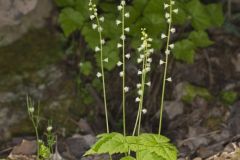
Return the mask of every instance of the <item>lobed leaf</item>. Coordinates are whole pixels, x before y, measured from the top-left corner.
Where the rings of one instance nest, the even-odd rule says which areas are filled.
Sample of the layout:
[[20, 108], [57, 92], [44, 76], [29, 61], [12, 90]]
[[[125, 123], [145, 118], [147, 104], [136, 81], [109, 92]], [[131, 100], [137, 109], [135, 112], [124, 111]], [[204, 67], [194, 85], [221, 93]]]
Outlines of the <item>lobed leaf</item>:
[[200, 47], [208, 47], [208, 46], [213, 44], [213, 41], [210, 40], [207, 33], [204, 31], [194, 31], [190, 33], [189, 38], [193, 43], [194, 41], [195, 46]]
[[187, 39], [185, 39], [180, 41], [179, 41], [175, 43], [175, 46], [173, 50], [173, 55], [175, 59], [184, 61], [185, 62], [189, 63], [193, 63], [194, 59], [195, 51], [196, 46], [195, 45], [193, 42]]
[[62, 28], [65, 35], [65, 36], [69, 36], [72, 33], [78, 29], [80, 29], [82, 26], [84, 22], [84, 18], [82, 14], [82, 13], [77, 11], [72, 8], [68, 7], [69, 8], [64, 8], [61, 12], [59, 18], [59, 20], [61, 27]]

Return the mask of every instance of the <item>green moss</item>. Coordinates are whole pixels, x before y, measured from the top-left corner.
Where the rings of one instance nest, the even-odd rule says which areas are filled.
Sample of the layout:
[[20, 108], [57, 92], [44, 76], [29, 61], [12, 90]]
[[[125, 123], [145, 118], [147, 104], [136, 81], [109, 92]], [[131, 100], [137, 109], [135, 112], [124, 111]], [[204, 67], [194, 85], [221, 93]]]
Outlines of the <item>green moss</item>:
[[34, 71], [46, 65], [51, 63], [55, 63], [61, 56], [61, 49], [59, 41], [57, 36], [52, 34], [51, 32], [46, 29], [42, 29], [40, 30], [35, 30], [31, 31], [22, 38], [12, 44], [11, 45], [0, 48], [0, 77], [2, 77], [11, 74], [16, 74], [20, 73], [21, 74], [25, 72]]
[[205, 88], [196, 86], [189, 84], [188, 84], [184, 86], [184, 93], [185, 93], [183, 97], [182, 98], [183, 101], [187, 103], [191, 103], [194, 99], [197, 96], [201, 97], [207, 100], [209, 100], [213, 97], [212, 96], [209, 91]]
[[229, 105], [233, 104], [237, 99], [238, 97], [238, 93], [234, 91], [224, 91], [222, 92], [220, 97], [222, 102]]

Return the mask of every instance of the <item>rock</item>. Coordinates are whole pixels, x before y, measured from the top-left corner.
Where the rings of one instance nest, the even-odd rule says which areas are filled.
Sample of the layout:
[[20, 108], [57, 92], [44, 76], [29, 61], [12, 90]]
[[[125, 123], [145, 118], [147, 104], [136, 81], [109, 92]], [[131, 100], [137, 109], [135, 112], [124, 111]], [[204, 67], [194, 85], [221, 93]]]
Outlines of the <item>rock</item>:
[[234, 135], [232, 136], [240, 134], [240, 124], [239, 126], [240, 118], [240, 101], [236, 102], [232, 107], [232, 109], [229, 117], [228, 124], [230, 130], [232, 135]]
[[33, 141], [23, 140], [21, 144], [17, 146], [14, 147], [12, 151], [8, 157], [9, 158], [12, 160], [19, 160], [23, 159], [30, 160], [35, 158], [34, 154], [36, 154], [37, 150], [37, 145], [36, 141]]
[[85, 140], [81, 137], [70, 137], [72, 138], [68, 138], [64, 143], [65, 148], [64, 149], [65, 151], [61, 152], [63, 151], [59, 150], [64, 158], [69, 159], [80, 159], [83, 155], [90, 147]]
[[50, 15], [52, 9], [52, 5], [51, 0], [27, 0], [29, 1], [21, 0], [0, 0], [0, 46], [6, 45], [18, 39], [30, 29], [35, 28], [40, 28], [44, 26], [46, 22], [46, 17], [47, 19]]
[[182, 114], [184, 109], [184, 104], [180, 101], [167, 101], [165, 102], [165, 106], [164, 108], [167, 114], [169, 119], [171, 120], [175, 118], [177, 116]]
[[236, 57], [232, 57], [232, 59], [231, 60], [235, 68], [236, 73], [237, 72], [240, 72], [240, 53], [238, 53]]

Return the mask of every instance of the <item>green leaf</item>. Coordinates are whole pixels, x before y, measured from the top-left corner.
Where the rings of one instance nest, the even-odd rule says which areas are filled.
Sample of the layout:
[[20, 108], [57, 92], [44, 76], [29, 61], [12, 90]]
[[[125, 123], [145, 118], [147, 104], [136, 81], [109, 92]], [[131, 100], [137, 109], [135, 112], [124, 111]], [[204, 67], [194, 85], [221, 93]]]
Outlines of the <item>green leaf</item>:
[[139, 151], [138, 154], [138, 158], [142, 160], [164, 160], [164, 158], [160, 156], [159, 156], [155, 153], [154, 152], [150, 152], [147, 150], [141, 150], [143, 151]]
[[65, 36], [69, 36], [72, 32], [76, 31], [76, 30], [81, 28], [84, 22], [84, 20], [83, 15], [79, 12], [71, 8], [66, 8], [62, 10], [60, 14], [59, 19], [60, 25], [64, 32]]
[[[169, 139], [161, 135], [153, 134], [141, 134], [140, 136], [136, 137], [134, 137], [130, 136], [126, 137], [126, 140], [129, 145], [130, 150], [137, 152], [148, 151], [146, 152], [153, 153], [153, 155], [147, 155], [147, 157], [158, 157], [158, 159], [161, 159], [161, 157], [165, 160], [176, 160], [177, 156], [177, 150], [173, 145], [169, 143]], [[142, 156], [146, 156], [145, 154]]]
[[110, 13], [108, 12], [113, 13], [118, 13], [116, 3], [110, 2], [103, 2], [99, 4], [99, 7], [106, 13]]
[[189, 38], [192, 42], [194, 42], [196, 47], [208, 47], [208, 46], [213, 44], [213, 41], [209, 40], [208, 34], [204, 31], [194, 31], [190, 33]]
[[192, 24], [193, 27], [197, 30], [204, 30], [212, 26], [211, 19], [211, 17], [209, 17], [208, 13], [205, 6], [198, 0], [191, 0], [190, 2], [186, 4], [185, 9], [190, 13]]
[[91, 49], [95, 49], [96, 46], [99, 46], [99, 36], [98, 32], [93, 30], [90, 24], [86, 24], [86, 26], [85, 24], [82, 30], [82, 34], [84, 37], [84, 38], [88, 45]]
[[45, 145], [43, 142], [38, 142], [40, 143], [40, 148], [39, 153], [42, 158], [46, 159], [50, 158], [50, 153], [51, 155], [50, 148], [46, 146]]
[[133, 3], [133, 7], [137, 10], [142, 11], [145, 7], [149, 0], [133, 0], [132, 5]]
[[135, 158], [130, 156], [127, 156], [120, 159], [121, 160], [137, 160]]
[[151, 14], [156, 14], [164, 16], [162, 15], [164, 15], [164, 11], [163, 0], [149, 0], [149, 1], [146, 5], [144, 9], [143, 14], [145, 15], [150, 13]]
[[[113, 40], [108, 42], [103, 46], [103, 59], [108, 58], [108, 63], [104, 62], [104, 68], [110, 71], [111, 70], [114, 68], [119, 60], [119, 52], [117, 48], [117, 42]], [[98, 66], [100, 66], [101, 62], [100, 59], [101, 61], [100, 57], [100, 53], [96, 53], [95, 55]]]
[[169, 139], [161, 135], [153, 134], [142, 134], [139, 136], [140, 140], [140, 144], [142, 144], [146, 146], [145, 150], [149, 150], [147, 151], [154, 153], [159, 156], [164, 158], [166, 160], [176, 160], [177, 158], [177, 150], [173, 145], [169, 143]]
[[87, 19], [88, 18], [90, 13], [89, 12], [89, 5], [88, 7], [89, 0], [76, 0], [74, 7], [75, 7], [76, 11], [78, 11], [83, 15], [84, 19]]
[[125, 138], [124, 137], [122, 134], [113, 132], [114, 133], [104, 134], [103, 134], [97, 137], [101, 138], [92, 146], [90, 150], [86, 152], [84, 156], [88, 155], [97, 154], [109, 153], [111, 155], [117, 153], [124, 153], [128, 152], [128, 146], [125, 142]]
[[195, 51], [194, 51], [196, 47], [195, 46], [193, 42], [187, 39], [183, 40], [182, 40], [175, 43], [175, 46], [173, 50], [173, 55], [175, 59], [184, 61], [188, 63], [193, 63], [194, 59]]
[[60, 7], [73, 6], [74, 4], [74, 0], [55, 0], [55, 3], [58, 4], [56, 5]]
[[222, 26], [222, 25], [224, 22], [224, 18], [223, 7], [221, 3], [216, 3], [218, 4], [213, 4], [207, 5], [206, 9], [207, 9], [208, 14], [212, 21], [212, 25], [218, 27]]
[[103, 31], [103, 37], [106, 39], [111, 38], [109, 39], [115, 40], [119, 38], [121, 34], [121, 30], [116, 28], [116, 22], [115, 24], [116, 17], [115, 15], [110, 13], [111, 14], [103, 14], [103, 15], [105, 18], [105, 20], [103, 24], [102, 23]]
[[178, 14], [173, 14], [173, 24], [176, 25], [183, 25], [189, 20], [188, 15], [185, 10], [184, 7], [185, 3], [183, 3], [176, 1], [176, 8], [180, 9], [179, 10]]
[[88, 76], [92, 73], [92, 69], [93, 69], [92, 65], [90, 61], [86, 61], [82, 63], [81, 63], [80, 67], [80, 71], [83, 75]]

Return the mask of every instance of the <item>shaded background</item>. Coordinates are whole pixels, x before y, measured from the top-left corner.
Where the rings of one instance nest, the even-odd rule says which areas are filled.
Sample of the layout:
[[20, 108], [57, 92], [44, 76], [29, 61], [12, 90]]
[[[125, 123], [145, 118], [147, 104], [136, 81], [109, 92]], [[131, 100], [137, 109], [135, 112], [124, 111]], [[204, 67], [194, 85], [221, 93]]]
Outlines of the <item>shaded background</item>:
[[[95, 46], [88, 43], [93, 40], [85, 35], [93, 31], [88, 32], [80, 27], [84, 24], [74, 24], [81, 19], [73, 19], [79, 13], [64, 11], [64, 9], [73, 8], [71, 0], [65, 2], [70, 6], [63, 1], [39, 0], [31, 0], [27, 2], [23, 0], [14, 0], [10, 1], [0, 0], [0, 125], [0, 149], [6, 148], [14, 137], [34, 136], [33, 128], [27, 116], [26, 95], [28, 95], [41, 104], [41, 132], [44, 132], [48, 119], [52, 119], [56, 134], [64, 139], [76, 133], [83, 135], [100, 133], [105, 131], [104, 113], [101, 90], [101, 82], [94, 77], [98, 70], [97, 60], [91, 48]], [[240, 117], [239, 91], [240, 87], [240, 25], [240, 3], [236, 0], [231, 2], [232, 7], [229, 11], [228, 1], [215, 1], [222, 5], [225, 20], [223, 24], [215, 27], [207, 27], [205, 30], [213, 44], [194, 48], [194, 57], [176, 56], [170, 60], [169, 72], [173, 79], [172, 83], [167, 85], [167, 91], [164, 116], [164, 134], [170, 137], [180, 150], [183, 156], [188, 155], [199, 155], [203, 157], [209, 156], [222, 149], [215, 147], [209, 149], [212, 145], [227, 141], [236, 135], [240, 133], [240, 128], [238, 124]], [[162, 69], [157, 65], [159, 61], [155, 61], [149, 78], [153, 83], [146, 93], [145, 106], [149, 112], [144, 116], [143, 131], [156, 132], [158, 122], [159, 100], [161, 88]], [[114, 56], [107, 73], [107, 91], [110, 110], [110, 125], [112, 130], [121, 132], [121, 80], [118, 75], [119, 69], [114, 66], [117, 60]], [[127, 96], [127, 112], [128, 132], [131, 132], [138, 105], [134, 102], [136, 95], [134, 88]], [[127, 71], [128, 77], [127, 82], [133, 89], [138, 81], [136, 76], [137, 65], [133, 60], [127, 64]], [[182, 39], [195, 28], [187, 21], [181, 25], [176, 25], [178, 33], [173, 39], [174, 42]], [[153, 56], [155, 60], [161, 58], [162, 48], [162, 42], [157, 41], [154, 45], [158, 48]], [[136, 45], [130, 41], [129, 49], [134, 57], [134, 49]], [[192, 49], [180, 45], [180, 51], [183, 47], [182, 54]], [[158, 29], [147, 22], [143, 22], [148, 25], [150, 31], [152, 26], [158, 34]], [[111, 1], [100, 1], [108, 10], [107, 3], [114, 3]], [[108, 30], [116, 29], [110, 23]], [[140, 17], [145, 17], [144, 12], [140, 11]], [[138, 35], [129, 35], [133, 40]], [[203, 6], [211, 2], [205, 0]], [[90, 24], [86, 21], [86, 26], [90, 29]], [[79, 12], [84, 10], [80, 4]], [[89, 16], [85, 11], [82, 16]], [[198, 44], [205, 44], [205, 39]], [[131, 5], [135, 2], [127, 1]], [[100, 12], [105, 13], [104, 8]]]

